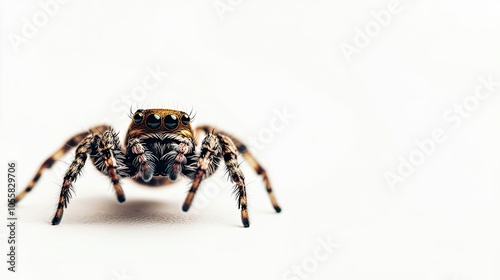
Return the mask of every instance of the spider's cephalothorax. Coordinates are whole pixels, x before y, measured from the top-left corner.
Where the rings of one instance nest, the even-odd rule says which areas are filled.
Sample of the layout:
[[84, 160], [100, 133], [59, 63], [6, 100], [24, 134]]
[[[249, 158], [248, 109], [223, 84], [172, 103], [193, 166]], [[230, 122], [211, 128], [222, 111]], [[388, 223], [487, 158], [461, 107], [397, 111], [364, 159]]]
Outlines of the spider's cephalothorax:
[[64, 176], [57, 209], [52, 222], [53, 226], [59, 224], [62, 218], [64, 208], [68, 205], [72, 192], [73, 184], [89, 156], [98, 170], [110, 178], [114, 188], [119, 202], [125, 202], [125, 197], [120, 180], [124, 178], [131, 178], [140, 183], [152, 186], [164, 185], [173, 182], [182, 175], [192, 180], [192, 184], [184, 203], [182, 209], [187, 212], [201, 181], [215, 172], [221, 160], [225, 163], [230, 179], [234, 184], [240, 210], [242, 222], [245, 227], [249, 226], [245, 180], [237, 160], [237, 156], [240, 152], [256, 172], [262, 176], [273, 206], [277, 213], [281, 211], [274, 196], [266, 171], [262, 167], [238, 139], [211, 126], [202, 126], [197, 128], [196, 132], [204, 132], [205, 136], [201, 144], [200, 151], [196, 151], [195, 135], [191, 127], [191, 118], [189, 114], [181, 111], [166, 109], [139, 109], [132, 116], [132, 121], [125, 140], [125, 147], [121, 147], [118, 136], [110, 126], [105, 125], [97, 126], [85, 132], [80, 133], [72, 137], [57, 151], [42, 164], [24, 191], [16, 197], [16, 202], [20, 201], [27, 193], [31, 191], [41, 176], [43, 170], [50, 167], [72, 148], [76, 147], [75, 157]]
[[[188, 114], [178, 111], [163, 109], [155, 109], [151, 110], [138, 110], [134, 115], [126, 137], [127, 148], [126, 152], [128, 157], [130, 173], [133, 178], [139, 174], [138, 181], [145, 183], [155, 184], [159, 180], [165, 180], [160, 176], [167, 176], [171, 181], [175, 181], [181, 173], [190, 177], [196, 168], [196, 164], [197, 156], [194, 152], [195, 146], [193, 134], [190, 123], [190, 117]], [[151, 181], [154, 176], [155, 180]]]

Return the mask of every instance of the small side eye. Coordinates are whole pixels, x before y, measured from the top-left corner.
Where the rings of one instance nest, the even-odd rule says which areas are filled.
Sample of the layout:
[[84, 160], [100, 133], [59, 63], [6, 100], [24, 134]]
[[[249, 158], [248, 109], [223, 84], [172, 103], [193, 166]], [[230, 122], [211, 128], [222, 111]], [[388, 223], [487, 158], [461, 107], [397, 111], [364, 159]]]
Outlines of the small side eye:
[[176, 128], [178, 124], [178, 120], [177, 116], [176, 116], [172, 114], [166, 116], [164, 122], [166, 127], [170, 129]]
[[136, 113], [133, 117], [134, 123], [138, 123], [142, 122], [142, 121], [144, 117], [144, 115], [140, 112]]
[[146, 119], [146, 125], [150, 128], [157, 128], [159, 127], [161, 123], [161, 119], [159, 115], [155, 114], [150, 114]]
[[181, 119], [181, 120], [184, 125], [188, 125], [190, 122], [190, 117], [188, 115], [184, 114]]

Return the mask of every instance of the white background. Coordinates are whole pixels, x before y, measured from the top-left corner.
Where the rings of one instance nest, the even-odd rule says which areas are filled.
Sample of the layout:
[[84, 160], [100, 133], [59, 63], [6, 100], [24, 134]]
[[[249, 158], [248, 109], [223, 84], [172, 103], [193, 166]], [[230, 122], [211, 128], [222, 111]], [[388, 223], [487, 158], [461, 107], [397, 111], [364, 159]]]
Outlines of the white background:
[[[459, 124], [443, 119], [446, 112], [473, 95], [481, 76], [500, 81], [500, 6], [497, 1], [400, 1], [400, 13], [392, 14], [390, 22], [347, 60], [341, 44], [355, 45], [356, 28], [363, 30], [373, 21], [372, 11], [386, 10], [390, 1], [230, 1], [231, 9], [219, 14], [211, 1], [69, 1], [18, 46], [11, 41], [33, 17], [43, 11], [38, 1], [1, 1], [1, 58], [3, 183], [8, 159], [18, 161], [18, 191], [27, 184], [40, 164], [70, 136], [107, 119], [123, 136], [128, 125], [128, 108], [161, 107], [196, 111], [195, 124], [214, 124], [246, 140], [256, 136], [260, 143], [248, 146], [267, 169], [284, 212], [275, 215], [260, 179], [244, 161], [242, 165], [247, 178], [250, 206], [251, 228], [242, 228], [231, 187], [221, 171], [201, 187], [213, 186], [211, 194], [199, 190], [193, 208], [186, 214], [180, 209], [190, 182], [182, 181], [166, 188], [148, 189], [127, 180], [123, 182], [128, 202], [117, 204], [109, 181], [89, 164], [75, 185], [76, 193], [59, 227], [50, 226], [65, 169], [71, 161], [71, 153], [43, 175], [37, 186], [18, 207], [18, 273], [7, 272], [5, 260], [7, 251], [6, 226], [0, 226], [2, 264], [0, 278], [5, 279], [242, 279], [389, 279], [487, 280], [500, 278], [500, 86]], [[444, 130], [445, 137], [412, 173], [392, 189], [385, 179], [387, 172], [396, 173], [401, 161], [419, 148], [415, 141], [430, 137], [435, 129]], [[132, 92], [148, 74], [148, 67], [170, 73], [153, 89], [139, 98]], [[284, 110], [294, 117], [265, 139], [277, 111]], [[333, 240], [338, 246], [322, 260], [313, 259], [321, 240]], [[304, 276], [293, 275], [293, 266], [308, 270]]]

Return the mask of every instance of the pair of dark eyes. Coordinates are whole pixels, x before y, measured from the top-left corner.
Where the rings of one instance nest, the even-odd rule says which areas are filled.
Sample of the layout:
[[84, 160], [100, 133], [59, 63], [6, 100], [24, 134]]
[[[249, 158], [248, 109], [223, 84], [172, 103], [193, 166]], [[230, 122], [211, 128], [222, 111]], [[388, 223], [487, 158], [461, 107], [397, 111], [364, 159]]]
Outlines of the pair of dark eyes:
[[[146, 117], [146, 125], [150, 128], [154, 129], [160, 127], [161, 123], [161, 119], [159, 115], [155, 114], [151, 114]], [[173, 129], [177, 127], [179, 123], [178, 117], [175, 114], [171, 114], [164, 117], [164, 125], [169, 129]], [[139, 112], [133, 116], [134, 123], [140, 123], [143, 121], [144, 117], [143, 113]], [[183, 115], [181, 118], [181, 122], [185, 125], [189, 124], [191, 118], [187, 115]]]

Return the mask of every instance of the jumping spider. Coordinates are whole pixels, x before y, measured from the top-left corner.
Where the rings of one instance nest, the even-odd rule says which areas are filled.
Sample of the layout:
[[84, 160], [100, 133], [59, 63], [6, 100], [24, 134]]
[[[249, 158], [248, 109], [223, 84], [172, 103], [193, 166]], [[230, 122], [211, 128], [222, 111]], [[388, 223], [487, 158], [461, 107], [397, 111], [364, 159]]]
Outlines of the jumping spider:
[[223, 159], [225, 163], [229, 177], [234, 184], [242, 221], [244, 227], [249, 227], [246, 190], [244, 176], [236, 159], [239, 152], [258, 174], [262, 176], [273, 207], [279, 214], [281, 210], [273, 194], [270, 182], [265, 170], [238, 139], [211, 126], [201, 126], [194, 131], [198, 134], [202, 130], [205, 134], [199, 153], [196, 149], [196, 143], [191, 123], [191, 117], [185, 112], [168, 109], [139, 109], [132, 116], [132, 120], [125, 139], [126, 147], [122, 148], [116, 132], [109, 126], [105, 125], [97, 126], [72, 137], [57, 151], [44, 162], [26, 188], [16, 197], [16, 202], [20, 201], [27, 193], [31, 191], [43, 173], [44, 169], [49, 168], [72, 148], [76, 147], [75, 157], [65, 174], [62, 185], [56, 212], [52, 221], [52, 225], [58, 225], [61, 221], [64, 210], [67, 206], [72, 195], [73, 183], [81, 172], [86, 160], [89, 156], [96, 168], [111, 179], [119, 203], [125, 202], [124, 192], [119, 181], [124, 178], [131, 178], [140, 183], [152, 187], [169, 184], [177, 180], [181, 174], [192, 180], [192, 184], [182, 207], [182, 211], [188, 211], [201, 181], [214, 173]]

